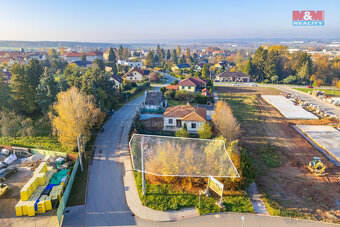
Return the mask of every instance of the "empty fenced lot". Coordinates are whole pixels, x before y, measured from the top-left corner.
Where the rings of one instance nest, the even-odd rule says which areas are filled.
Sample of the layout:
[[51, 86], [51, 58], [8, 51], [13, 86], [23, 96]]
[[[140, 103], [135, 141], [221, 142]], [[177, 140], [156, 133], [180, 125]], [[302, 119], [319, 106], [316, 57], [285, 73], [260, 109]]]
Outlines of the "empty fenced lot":
[[[271, 213], [277, 215], [301, 217], [338, 222], [339, 220], [339, 209], [336, 205], [337, 200], [340, 199], [340, 168], [336, 166], [314, 148], [301, 136], [291, 127], [289, 121], [274, 108], [261, 98], [261, 90], [252, 90], [247, 92], [248, 88], [233, 88], [225, 87], [220, 89], [218, 95], [229, 103], [234, 112], [235, 116], [239, 119], [243, 131], [242, 136], [242, 142], [252, 154], [257, 174], [256, 182], [261, 190], [269, 197], [268, 203], [272, 205]], [[308, 171], [306, 165], [312, 160], [314, 156], [318, 156], [327, 167], [325, 176], [318, 177]], [[279, 91], [270, 90], [264, 89], [263, 92], [267, 94], [279, 94]]]

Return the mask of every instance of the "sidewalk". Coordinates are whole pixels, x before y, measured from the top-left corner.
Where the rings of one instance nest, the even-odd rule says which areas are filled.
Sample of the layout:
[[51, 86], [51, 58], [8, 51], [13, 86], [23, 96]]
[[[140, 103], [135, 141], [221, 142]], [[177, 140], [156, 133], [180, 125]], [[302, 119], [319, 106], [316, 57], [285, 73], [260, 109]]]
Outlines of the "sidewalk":
[[164, 211], [166, 212], [154, 210], [144, 206], [143, 205], [139, 197], [134, 177], [132, 168], [130, 155], [128, 151], [128, 135], [130, 128], [126, 126], [122, 134], [120, 152], [120, 162], [122, 162], [124, 166], [122, 176], [123, 174], [123, 181], [125, 189], [125, 194], [127, 203], [131, 211], [138, 217], [146, 220], [163, 222], [168, 221], [173, 221], [192, 217], [199, 216], [198, 211], [194, 208], [182, 209], [178, 211]]
[[258, 193], [257, 188], [255, 182], [253, 182], [249, 187], [247, 190], [247, 192], [250, 197], [255, 213], [258, 214], [270, 215], [262, 199], [261, 198], [260, 194]]

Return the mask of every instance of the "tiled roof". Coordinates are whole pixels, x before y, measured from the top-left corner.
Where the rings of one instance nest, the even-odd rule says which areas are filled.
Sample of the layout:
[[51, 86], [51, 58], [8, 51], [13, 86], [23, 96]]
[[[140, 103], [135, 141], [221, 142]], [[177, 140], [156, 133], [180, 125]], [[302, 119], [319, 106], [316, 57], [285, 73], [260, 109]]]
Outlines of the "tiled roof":
[[150, 70], [140, 69], [136, 67], [132, 69], [125, 74], [122, 78], [124, 78], [129, 75], [133, 72], [135, 71], [138, 72], [143, 76], [145, 76], [149, 74], [150, 72]]
[[189, 104], [185, 105], [182, 105], [170, 107], [167, 108], [163, 115], [163, 117], [176, 117], [186, 121], [206, 121], [206, 109], [201, 107], [194, 107]]
[[111, 75], [111, 79], [112, 78], [120, 83], [123, 83], [123, 79], [120, 77], [116, 75]]
[[238, 76], [245, 77], [250, 77], [250, 76], [242, 72], [226, 72], [222, 73], [216, 76], [219, 77], [234, 77]]
[[87, 52], [86, 56], [99, 56], [103, 54], [102, 52], [98, 51], [92, 51], [88, 53]]
[[78, 53], [72, 52], [70, 53], [66, 53], [65, 56], [68, 57], [80, 57], [85, 54], [83, 53]]
[[159, 91], [148, 91], [150, 92], [146, 92], [145, 104], [148, 105], [160, 105], [160, 104], [164, 99], [163, 93]]
[[180, 86], [176, 85], [167, 85], [166, 88], [168, 90], [178, 90], [178, 87]]
[[200, 84], [201, 85], [206, 85], [207, 83], [207, 81], [203, 80], [204, 79], [194, 77], [190, 77], [180, 81], [178, 84], [180, 86], [195, 86]]

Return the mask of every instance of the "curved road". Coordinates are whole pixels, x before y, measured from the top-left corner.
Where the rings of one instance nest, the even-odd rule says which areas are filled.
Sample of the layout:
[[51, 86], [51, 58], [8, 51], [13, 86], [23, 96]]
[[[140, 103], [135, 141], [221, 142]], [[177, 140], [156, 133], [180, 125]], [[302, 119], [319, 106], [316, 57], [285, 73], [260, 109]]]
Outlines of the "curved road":
[[[242, 226], [241, 215], [236, 213], [230, 214], [208, 215], [198, 217], [174, 222], [154, 222], [143, 220], [134, 216], [127, 205], [125, 200], [124, 185], [122, 179], [123, 169], [124, 167], [120, 161], [119, 147], [121, 134], [125, 126], [132, 123], [130, 121], [135, 114], [137, 107], [145, 100], [143, 95], [121, 107], [107, 122], [104, 126], [104, 131], [97, 136], [95, 143], [94, 155], [92, 163], [90, 167], [86, 206], [82, 206], [72, 209], [71, 212], [65, 214], [63, 226], [148, 226], [152, 227], [157, 226], [182, 226], [193, 227], [208, 226], [212, 224], [215, 226]], [[335, 226], [332, 225], [274, 217], [245, 214], [245, 226], [274, 226], [278, 227], [285, 226]], [[171, 82], [176, 78], [166, 75]]]

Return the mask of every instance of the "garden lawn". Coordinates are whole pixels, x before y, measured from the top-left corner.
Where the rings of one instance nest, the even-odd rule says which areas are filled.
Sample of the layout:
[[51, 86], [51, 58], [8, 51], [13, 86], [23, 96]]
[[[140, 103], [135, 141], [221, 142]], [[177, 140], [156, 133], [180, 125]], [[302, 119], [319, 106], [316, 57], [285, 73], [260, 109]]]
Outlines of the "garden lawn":
[[293, 88], [296, 90], [301, 91], [306, 93], [310, 92], [311, 95], [313, 91], [313, 90], [324, 91], [325, 91], [325, 94], [329, 96], [340, 96], [340, 90], [328, 89], [321, 89], [305, 88]]
[[30, 148], [34, 148], [47, 150], [63, 152], [73, 152], [68, 148], [63, 147], [56, 137], [15, 137], [17, 138], [11, 137], [1, 137], [0, 140], [0, 145], [14, 146]]
[[173, 184], [159, 184], [157, 185], [146, 182], [146, 189], [147, 195], [143, 195], [142, 190], [142, 180], [141, 173], [137, 172], [134, 172], [135, 179], [139, 195], [143, 205], [148, 207], [152, 209], [164, 211], [171, 210], [178, 210], [182, 208], [197, 207], [200, 214], [212, 213], [219, 212], [235, 212], [254, 213], [254, 212], [249, 196], [245, 193], [238, 193], [234, 195], [223, 195], [223, 202], [226, 208], [220, 209], [215, 203], [219, 201], [219, 197], [217, 196], [207, 197], [203, 195], [201, 197], [201, 201], [200, 208], [198, 208], [199, 197], [198, 194], [192, 194], [180, 189], [175, 189]]

